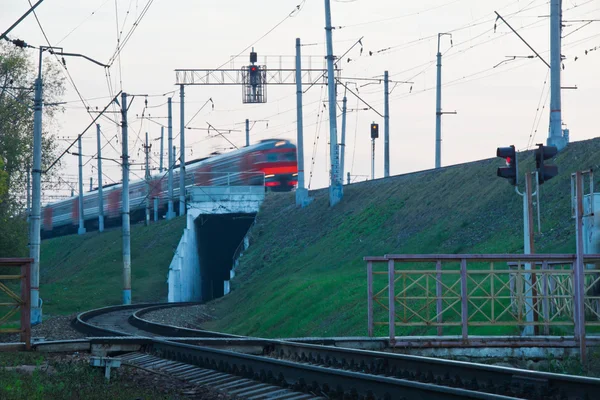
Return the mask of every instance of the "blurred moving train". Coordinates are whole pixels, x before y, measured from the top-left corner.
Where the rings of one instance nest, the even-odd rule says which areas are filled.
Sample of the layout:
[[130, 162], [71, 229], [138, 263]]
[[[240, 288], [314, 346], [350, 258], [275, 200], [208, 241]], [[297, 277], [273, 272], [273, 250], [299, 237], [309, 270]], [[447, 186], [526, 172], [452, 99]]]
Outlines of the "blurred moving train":
[[[277, 191], [292, 191], [297, 184], [297, 166], [296, 145], [286, 140], [268, 139], [223, 155], [214, 153], [209, 157], [186, 162], [185, 186], [264, 185], [266, 190]], [[152, 176], [149, 183], [150, 193], [145, 180], [131, 180], [129, 188], [131, 223], [144, 220], [145, 215], [146, 199], [150, 199], [151, 215], [154, 211], [154, 198], [158, 199], [158, 212], [161, 217], [166, 214], [168, 203], [168, 181], [167, 172]], [[42, 237], [47, 238], [76, 232], [79, 221], [79, 197], [75, 197], [49, 204], [42, 208]], [[105, 226], [118, 226], [121, 222], [122, 196], [122, 183], [103, 186], [103, 203]], [[97, 230], [99, 212], [98, 189], [83, 194], [84, 221], [87, 230]], [[173, 190], [174, 210], [178, 210], [180, 182], [179, 173], [179, 165], [175, 165], [173, 173]]]

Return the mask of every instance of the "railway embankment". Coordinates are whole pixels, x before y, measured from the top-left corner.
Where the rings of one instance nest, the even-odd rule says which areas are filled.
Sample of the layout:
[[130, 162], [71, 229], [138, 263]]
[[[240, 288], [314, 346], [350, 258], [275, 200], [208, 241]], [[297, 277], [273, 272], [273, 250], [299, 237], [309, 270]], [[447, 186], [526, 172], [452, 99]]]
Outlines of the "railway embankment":
[[[42, 241], [41, 254], [40, 285], [44, 316], [75, 313], [105, 306], [122, 304], [122, 237], [120, 228], [115, 228], [101, 233], [97, 232], [59, 237]], [[154, 223], [147, 227], [142, 224], [131, 225], [132, 290], [134, 302], [164, 302], [167, 298], [167, 276], [170, 263], [184, 228], [185, 218], [178, 217], [172, 220]]]
[[[362, 256], [396, 253], [517, 253], [523, 252], [522, 199], [504, 179], [496, 177], [496, 168], [503, 165], [501, 159], [493, 158], [444, 168], [438, 171], [425, 171], [345, 186], [343, 202], [330, 209], [327, 189], [310, 192], [314, 202], [303, 210], [294, 207], [294, 194], [269, 194], [266, 199], [249, 234], [250, 246], [240, 260], [230, 294], [207, 305], [217, 318], [204, 324], [206, 329], [238, 334], [273, 337], [367, 335], [366, 267]], [[559, 166], [560, 175], [541, 186], [541, 233], [535, 233], [535, 250], [539, 253], [575, 252], [575, 232], [570, 207], [570, 173], [589, 168], [597, 169], [600, 163], [600, 138], [571, 144], [551, 162]], [[530, 152], [519, 154], [520, 172], [535, 170], [534, 153]], [[511, 334], [515, 332], [499, 331], [492, 334]]]

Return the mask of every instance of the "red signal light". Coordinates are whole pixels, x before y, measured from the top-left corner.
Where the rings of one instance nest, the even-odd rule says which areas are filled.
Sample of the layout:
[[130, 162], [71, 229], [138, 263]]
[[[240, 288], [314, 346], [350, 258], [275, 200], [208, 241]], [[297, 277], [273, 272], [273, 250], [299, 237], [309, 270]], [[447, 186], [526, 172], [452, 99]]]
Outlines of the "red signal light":
[[252, 72], [256, 72], [257, 71], [257, 67], [256, 66], [252, 66], [251, 69]]
[[510, 165], [512, 161], [512, 158], [510, 157], [506, 157], [506, 165]]

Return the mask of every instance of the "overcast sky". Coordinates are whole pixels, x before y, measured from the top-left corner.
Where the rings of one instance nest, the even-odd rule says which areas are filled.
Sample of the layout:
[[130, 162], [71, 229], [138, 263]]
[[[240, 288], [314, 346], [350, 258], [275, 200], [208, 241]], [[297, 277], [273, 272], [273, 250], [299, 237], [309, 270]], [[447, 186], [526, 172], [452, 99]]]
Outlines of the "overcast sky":
[[[543, 0], [424, 0], [411, 2], [394, 0], [332, 1], [334, 53], [341, 56], [362, 36], [362, 46], [356, 46], [341, 62], [344, 77], [374, 78], [389, 70], [392, 80], [415, 83], [391, 85], [391, 174], [399, 174], [433, 167], [435, 142], [435, 58], [438, 32], [452, 32], [452, 45], [448, 37], [442, 38], [443, 66], [443, 111], [458, 111], [458, 115], [443, 116], [443, 166], [495, 156], [495, 147], [513, 144], [521, 150], [546, 139], [548, 130], [548, 68], [538, 59], [518, 59], [493, 67], [510, 56], [527, 56], [533, 53], [499, 20], [494, 32], [496, 10], [545, 58], [549, 59], [549, 1]], [[302, 38], [305, 67], [322, 68], [325, 51], [324, 4], [322, 0], [201, 1], [131, 0], [45, 0], [36, 12], [51, 44], [108, 63], [116, 49], [118, 31], [123, 41], [150, 1], [151, 5], [109, 71], [113, 91], [150, 95], [146, 111], [143, 97], [136, 97], [130, 109], [130, 151], [135, 163], [143, 161], [142, 140], [146, 131], [152, 139], [160, 138], [160, 124], [166, 124], [167, 96], [174, 96], [174, 135], [179, 133], [179, 96], [175, 82], [174, 69], [230, 67], [230, 58], [252, 44], [269, 68], [293, 67], [296, 37]], [[563, 90], [563, 119], [570, 131], [572, 142], [598, 136], [597, 114], [600, 107], [598, 69], [600, 65], [600, 51], [590, 51], [600, 44], [600, 22], [585, 23], [568, 21], [600, 19], [600, 0], [564, 0], [563, 86], [577, 86], [577, 90]], [[207, 122], [221, 130], [240, 130], [226, 136], [239, 147], [245, 144], [244, 119], [269, 121], [252, 124], [251, 141], [276, 137], [296, 141], [295, 87], [291, 86], [268, 86], [268, 104], [242, 105], [242, 88], [237, 86], [191, 86], [186, 88], [186, 123], [210, 97], [215, 107], [207, 106], [188, 125], [206, 129]], [[322, 103], [327, 100], [327, 88], [316, 85], [304, 96], [305, 168], [312, 189], [328, 185], [328, 113]], [[384, 122], [373, 110], [353, 111], [366, 107], [348, 92], [348, 116], [346, 169], [360, 181], [370, 174], [370, 122]], [[69, 58], [66, 65], [87, 106], [104, 108], [111, 94], [104, 69], [81, 59]], [[71, 84], [67, 82], [66, 109], [49, 131], [60, 138], [74, 138], [92, 121]], [[209, 138], [207, 130], [186, 130], [186, 160], [231, 148], [230, 143], [219, 137]], [[0, 0], [0, 31], [5, 29], [28, 9], [28, 0]], [[32, 14], [9, 35], [34, 45], [47, 44]], [[383, 113], [383, 85], [373, 84], [357, 88], [362, 99]], [[104, 149], [103, 157], [118, 157], [117, 126], [105, 117], [101, 119], [102, 130], [111, 143]], [[63, 175], [68, 182], [76, 183], [77, 158], [67, 154]], [[83, 154], [91, 156], [96, 153], [95, 129], [90, 129], [83, 138]], [[103, 164], [107, 183], [120, 180], [120, 166], [108, 161]], [[383, 175], [383, 137], [377, 141], [376, 176]], [[92, 159], [83, 170], [86, 183], [91, 175], [96, 186], [97, 174], [91, 167], [97, 162]], [[159, 141], [153, 141], [152, 165], [157, 168]], [[237, 69], [248, 62], [248, 51], [233, 63]], [[133, 166], [133, 172], [143, 178], [141, 166]], [[338, 99], [341, 105], [342, 88], [338, 88]], [[154, 120], [139, 118], [143, 112]], [[36, 58], [36, 50], [28, 50]]]

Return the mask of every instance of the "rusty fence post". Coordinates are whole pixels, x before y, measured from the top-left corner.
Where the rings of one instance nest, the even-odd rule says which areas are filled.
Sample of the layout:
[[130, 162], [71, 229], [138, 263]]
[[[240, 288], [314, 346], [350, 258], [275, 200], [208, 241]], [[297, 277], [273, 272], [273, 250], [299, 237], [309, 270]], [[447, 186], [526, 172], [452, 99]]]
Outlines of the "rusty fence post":
[[30, 279], [31, 263], [27, 262], [21, 265], [21, 298], [22, 302], [21, 309], [21, 335], [20, 340], [24, 342], [27, 350], [31, 350], [31, 318], [30, 316], [31, 312], [30, 289]]
[[389, 299], [389, 327], [390, 345], [394, 346], [395, 342], [395, 319], [396, 321], [395, 312], [395, 271], [394, 260], [388, 260], [388, 279], [389, 283], [388, 287]]
[[368, 261], [367, 266], [367, 283], [368, 289], [367, 287], [368, 295], [368, 336], [373, 338], [373, 266], [371, 261]]
[[547, 259], [542, 262], [542, 275], [543, 279], [542, 284], [542, 297], [543, 299], [542, 304], [542, 308], [544, 324], [544, 335], [550, 335], [550, 328], [549, 324], [550, 320], [550, 315], [549, 295], [548, 291], [549, 287], [549, 278], [548, 274], [549, 272], [548, 263]]
[[584, 269], [583, 216], [583, 180], [582, 171], [576, 172], [576, 260], [574, 264], [574, 302], [575, 336], [579, 343], [581, 361], [584, 365], [586, 362], [586, 343], [585, 320], [585, 276]]
[[461, 291], [461, 323], [462, 337], [464, 341], [468, 341], [468, 299], [467, 276], [467, 261], [463, 258], [460, 265]]
[[441, 279], [442, 281], [442, 264], [440, 259], [436, 263], [436, 302], [437, 324], [438, 324], [437, 329], [437, 335], [442, 337], [443, 333], [443, 328], [441, 325], [443, 321], [442, 315], [443, 305], [443, 299], [442, 297], [443, 293]]

